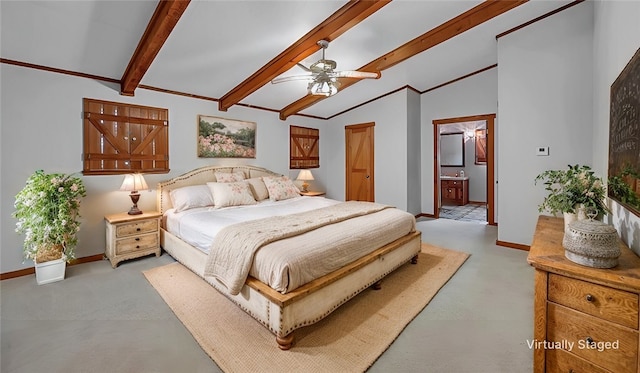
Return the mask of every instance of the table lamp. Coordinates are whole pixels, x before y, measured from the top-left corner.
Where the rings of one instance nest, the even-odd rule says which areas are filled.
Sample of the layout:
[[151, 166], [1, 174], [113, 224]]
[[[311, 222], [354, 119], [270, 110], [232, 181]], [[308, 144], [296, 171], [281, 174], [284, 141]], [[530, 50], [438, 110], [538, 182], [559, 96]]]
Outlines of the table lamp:
[[147, 184], [143, 178], [142, 174], [137, 173], [133, 174], [127, 174], [119, 190], [130, 191], [130, 197], [133, 203], [133, 205], [128, 212], [129, 215], [137, 215], [142, 214], [142, 211], [138, 209], [137, 205], [140, 195], [138, 191], [143, 190], [147, 190], [148, 188]]
[[297, 180], [303, 180], [302, 189], [303, 187], [302, 192], [306, 193], [308, 190], [309, 184], [306, 182], [309, 180], [314, 180], [314, 178], [310, 170], [301, 170], [297, 176]]

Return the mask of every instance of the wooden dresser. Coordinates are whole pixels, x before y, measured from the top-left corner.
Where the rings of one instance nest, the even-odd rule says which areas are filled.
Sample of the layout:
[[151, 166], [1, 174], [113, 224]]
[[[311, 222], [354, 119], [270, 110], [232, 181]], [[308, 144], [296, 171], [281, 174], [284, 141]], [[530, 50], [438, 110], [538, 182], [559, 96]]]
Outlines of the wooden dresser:
[[468, 185], [469, 181], [468, 179], [453, 180], [449, 180], [441, 179], [441, 188], [442, 198], [443, 202], [450, 202], [459, 205], [465, 205], [468, 203], [469, 197]]
[[562, 245], [563, 233], [563, 219], [540, 215], [527, 261], [535, 268], [534, 330], [533, 341], [527, 341], [527, 345], [534, 351], [534, 372], [564, 372], [569, 373], [590, 372], [640, 372], [640, 362], [638, 358], [639, 338], [640, 258], [621, 242], [622, 253], [618, 266], [611, 269], [597, 269], [576, 264], [565, 258]]

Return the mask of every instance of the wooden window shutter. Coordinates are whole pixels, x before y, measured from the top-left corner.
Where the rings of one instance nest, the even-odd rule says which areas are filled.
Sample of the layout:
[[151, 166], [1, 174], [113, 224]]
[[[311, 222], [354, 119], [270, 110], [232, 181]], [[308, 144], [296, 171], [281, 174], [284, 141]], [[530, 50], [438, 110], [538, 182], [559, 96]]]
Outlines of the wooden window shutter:
[[319, 131], [318, 129], [295, 126], [290, 126], [290, 169], [298, 169], [319, 168]]
[[168, 109], [141, 106], [83, 98], [84, 134], [83, 157], [83, 175], [94, 175], [122, 174], [134, 172], [149, 173], [169, 173], [168, 132]]

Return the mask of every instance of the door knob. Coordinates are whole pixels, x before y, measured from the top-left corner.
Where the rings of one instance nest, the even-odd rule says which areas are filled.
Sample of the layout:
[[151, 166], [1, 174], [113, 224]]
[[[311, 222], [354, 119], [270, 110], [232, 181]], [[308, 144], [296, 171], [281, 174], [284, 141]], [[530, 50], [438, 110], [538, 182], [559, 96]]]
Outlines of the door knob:
[[366, 178], [368, 179], [370, 176], [371, 175], [367, 175]]

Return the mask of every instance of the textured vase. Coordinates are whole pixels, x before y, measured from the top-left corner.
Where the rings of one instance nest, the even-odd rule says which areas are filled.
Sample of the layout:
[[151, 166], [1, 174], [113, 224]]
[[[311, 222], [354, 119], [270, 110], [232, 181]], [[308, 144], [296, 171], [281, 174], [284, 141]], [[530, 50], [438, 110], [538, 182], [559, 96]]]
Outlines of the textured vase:
[[575, 213], [563, 212], [564, 220], [564, 228], [565, 232], [567, 231], [570, 223], [579, 220], [585, 220], [587, 219], [586, 210], [584, 206], [581, 205], [574, 207]]

